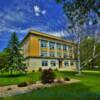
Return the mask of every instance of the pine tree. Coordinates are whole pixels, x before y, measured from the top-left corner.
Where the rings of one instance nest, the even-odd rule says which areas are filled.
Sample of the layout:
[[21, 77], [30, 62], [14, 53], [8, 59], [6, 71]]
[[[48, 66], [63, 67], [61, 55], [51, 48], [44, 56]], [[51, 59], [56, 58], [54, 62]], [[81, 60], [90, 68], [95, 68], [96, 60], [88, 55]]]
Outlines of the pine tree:
[[20, 53], [20, 49], [19, 42], [18, 38], [15, 32], [13, 33], [12, 34], [10, 40], [8, 44], [8, 48], [11, 49], [9, 51], [8, 64], [8, 69], [10, 74], [13, 74], [13, 71], [25, 71], [26, 68], [24, 62], [24, 58], [22, 54]]

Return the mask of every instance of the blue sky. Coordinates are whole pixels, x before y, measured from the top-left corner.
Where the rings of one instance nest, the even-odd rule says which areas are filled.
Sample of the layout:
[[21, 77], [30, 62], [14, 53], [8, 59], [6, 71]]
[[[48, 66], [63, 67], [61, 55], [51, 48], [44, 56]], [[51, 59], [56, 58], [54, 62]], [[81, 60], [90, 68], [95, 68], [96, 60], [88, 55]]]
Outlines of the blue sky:
[[26, 35], [29, 30], [35, 30], [45, 32], [50, 34], [59, 35], [57, 34], [62, 34], [65, 29], [67, 22], [64, 14], [62, 9], [62, 5], [58, 4], [56, 4], [55, 0], [0, 0], [0, 50], [1, 50], [6, 47], [7, 43], [12, 32], [17, 32], [18, 35], [20, 40]]
[[[27, 33], [31, 30], [35, 30], [43, 32], [50, 34], [59, 36], [66, 32], [66, 28], [68, 24], [68, 22], [65, 16], [63, 11], [62, 6], [61, 4], [58, 4], [54, 1], [56, 0], [0, 0], [0, 51], [4, 49], [6, 47], [12, 32], [17, 32], [17, 34], [20, 40], [22, 40]], [[88, 27], [88, 30], [90, 31], [94, 30], [94, 28]], [[67, 34], [68, 35], [70, 39], [71, 34]], [[92, 33], [94, 32], [87, 32], [89, 33], [87, 34]], [[100, 29], [98, 26], [99, 30], [100, 30]], [[99, 24], [100, 26], [100, 21]]]

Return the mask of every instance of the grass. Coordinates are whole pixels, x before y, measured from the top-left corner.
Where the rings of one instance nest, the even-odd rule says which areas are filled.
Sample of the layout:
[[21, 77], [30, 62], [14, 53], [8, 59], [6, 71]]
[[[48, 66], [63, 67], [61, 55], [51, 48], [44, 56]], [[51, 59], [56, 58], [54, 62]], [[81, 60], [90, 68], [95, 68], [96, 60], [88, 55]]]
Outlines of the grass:
[[24, 74], [18, 73], [14, 73], [12, 77], [11, 75], [4, 73], [5, 74], [0, 74], [0, 86], [10, 85], [17, 84], [22, 82], [33, 81], [33, 83], [37, 81], [38, 79], [39, 81], [40, 73], [41, 72], [35, 72], [31, 73]]
[[[86, 72], [84, 71], [82, 75], [83, 76], [75, 76], [76, 73], [74, 72], [69, 72], [63, 71], [65, 72], [55, 72], [57, 77], [66, 77], [75, 78], [81, 80], [81, 82], [79, 83], [70, 84], [58, 86], [53, 87], [49, 88], [41, 89], [36, 90], [30, 93], [20, 95], [12, 97], [0, 98], [0, 100], [23, 100], [21, 99], [26, 100], [34, 100], [32, 99], [37, 100], [90, 100], [88, 99], [93, 100], [100, 100], [100, 72]], [[5, 81], [3, 79], [5, 79], [7, 82], [7, 84], [11, 84], [18, 83], [23, 81], [27, 81], [27, 79], [31, 79], [28, 77], [31, 77], [34, 81], [34, 82], [39, 79], [40, 73], [38, 73], [34, 72], [36, 73], [32, 73], [25, 75], [19, 76], [8, 78], [6, 76], [6, 78], [2, 76], [0, 79], [0, 83], [2, 85], [6, 85]], [[13, 79], [13, 81], [9, 81], [12, 79]], [[3, 80], [2, 83], [1, 80]]]

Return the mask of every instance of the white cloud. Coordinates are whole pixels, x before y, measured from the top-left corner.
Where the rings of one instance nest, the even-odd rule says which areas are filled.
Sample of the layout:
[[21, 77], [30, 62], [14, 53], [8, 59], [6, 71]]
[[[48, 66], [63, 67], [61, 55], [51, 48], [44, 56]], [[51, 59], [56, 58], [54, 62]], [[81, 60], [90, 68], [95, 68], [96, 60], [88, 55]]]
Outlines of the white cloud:
[[41, 16], [39, 15], [41, 14], [36, 12], [35, 15], [37, 16]]
[[46, 10], [41, 11], [42, 14], [45, 15], [46, 14]]
[[37, 13], [41, 12], [40, 7], [36, 5], [34, 6], [34, 10], [36, 13], [39, 12]]
[[36, 16], [40, 16], [41, 14], [44, 15], [46, 14], [46, 10], [44, 10], [40, 9], [40, 7], [36, 5], [32, 8], [34, 8], [34, 11]]

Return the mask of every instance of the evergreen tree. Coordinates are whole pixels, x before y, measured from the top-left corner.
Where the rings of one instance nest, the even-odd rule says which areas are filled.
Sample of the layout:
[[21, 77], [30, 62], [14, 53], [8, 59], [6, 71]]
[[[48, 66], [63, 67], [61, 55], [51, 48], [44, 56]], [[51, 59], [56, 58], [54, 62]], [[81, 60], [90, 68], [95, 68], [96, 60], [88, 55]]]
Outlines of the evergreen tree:
[[24, 63], [24, 59], [20, 51], [19, 41], [17, 36], [15, 32], [13, 34], [12, 32], [11, 38], [8, 44], [8, 48], [11, 49], [9, 51], [8, 64], [8, 69], [10, 74], [12, 74], [14, 70], [15, 71], [25, 71], [26, 68]]

